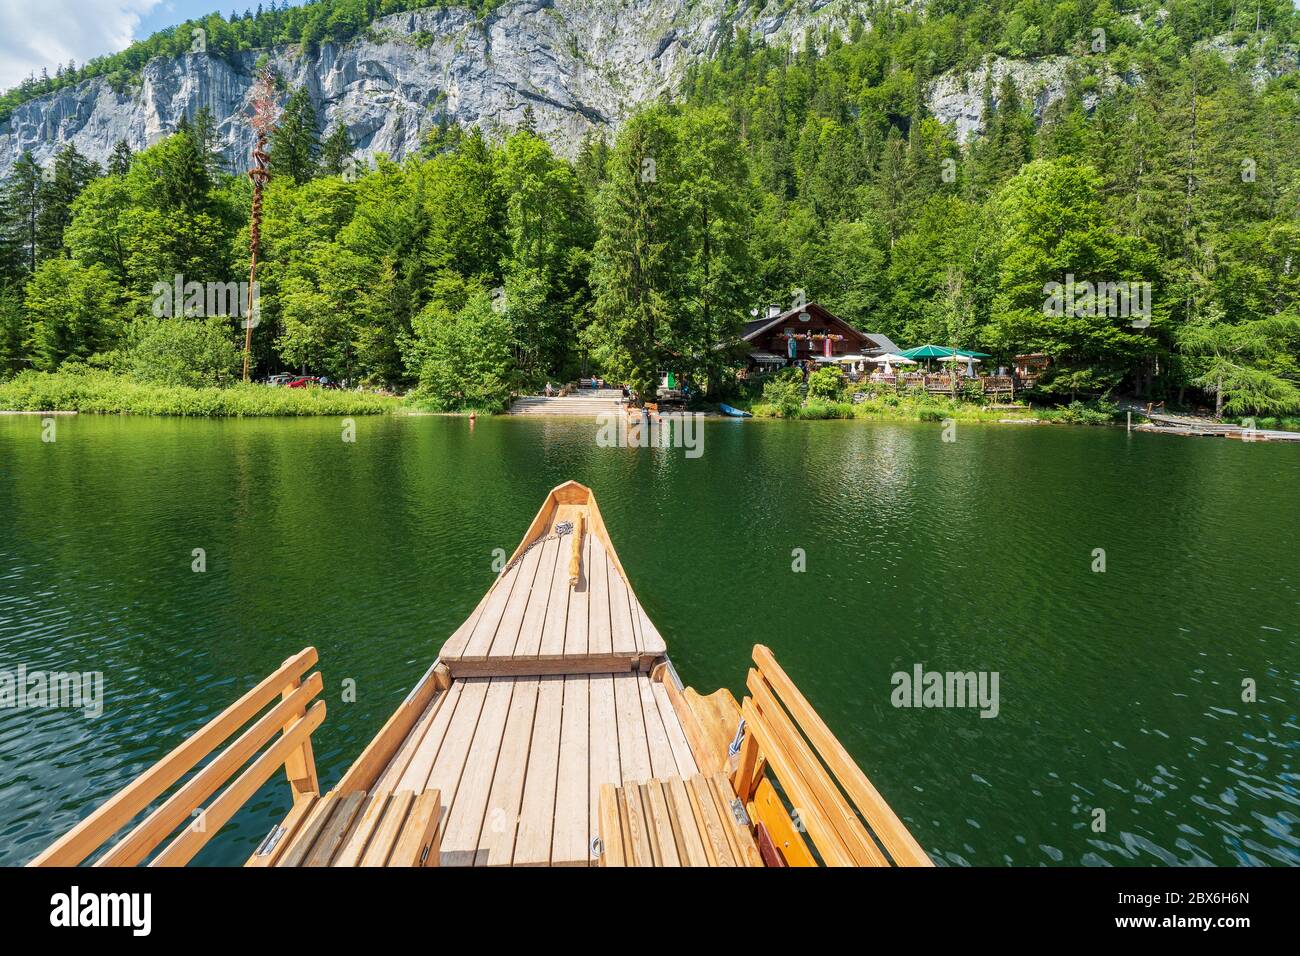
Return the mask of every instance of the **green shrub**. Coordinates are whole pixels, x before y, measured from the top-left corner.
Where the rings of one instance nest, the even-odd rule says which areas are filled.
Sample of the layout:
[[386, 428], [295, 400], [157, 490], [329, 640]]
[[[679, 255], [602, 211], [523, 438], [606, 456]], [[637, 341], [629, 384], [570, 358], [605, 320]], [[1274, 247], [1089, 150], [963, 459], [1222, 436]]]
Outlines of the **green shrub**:
[[1113, 421], [1118, 413], [1115, 404], [1100, 401], [1092, 403], [1086, 403], [1077, 400], [1062, 408], [1043, 410], [1037, 414], [1046, 420], [1069, 424], [1096, 425], [1105, 425]]
[[772, 406], [781, 417], [791, 417], [797, 412], [801, 405], [800, 383], [798, 374], [790, 375], [782, 373], [768, 379], [764, 384], [762, 397], [764, 405]]
[[842, 402], [832, 402], [811, 401], [796, 410], [795, 417], [804, 420], [849, 419], [854, 418], [854, 408], [850, 403]]
[[823, 366], [810, 375], [808, 381], [808, 400], [819, 400], [825, 402], [837, 402], [842, 401], [847, 383], [841, 370], [834, 366]]
[[138, 321], [130, 327], [126, 346], [117, 352], [110, 361], [114, 368], [123, 370], [140, 382], [195, 387], [231, 384], [241, 366], [241, 355], [233, 340], [232, 326], [228, 320], [215, 317], [206, 319], [172, 318]]

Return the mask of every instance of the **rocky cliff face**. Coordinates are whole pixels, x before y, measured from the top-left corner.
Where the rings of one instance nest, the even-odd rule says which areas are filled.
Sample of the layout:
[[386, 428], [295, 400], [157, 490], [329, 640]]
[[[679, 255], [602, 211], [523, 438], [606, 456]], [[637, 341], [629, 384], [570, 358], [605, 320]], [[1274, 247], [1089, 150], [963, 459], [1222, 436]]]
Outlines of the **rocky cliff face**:
[[[271, 63], [291, 85], [307, 85], [318, 107], [323, 132], [345, 123], [362, 158], [383, 152], [398, 160], [416, 148], [423, 134], [444, 116], [456, 123], [517, 126], [530, 105], [537, 128], [562, 154], [574, 155], [584, 133], [596, 126], [613, 127], [636, 105], [678, 87], [691, 60], [712, 55], [725, 35], [742, 23], [773, 45], [799, 46], [810, 27], [847, 31], [853, 0], [800, 0], [793, 5], [771, 0], [515, 0], [484, 18], [455, 6], [400, 14], [376, 20], [366, 35], [341, 45], [325, 45], [313, 56], [302, 56], [296, 46], [269, 50]], [[22, 105], [0, 129], [0, 177], [26, 150], [44, 161], [69, 141], [90, 158], [103, 162], [119, 139], [138, 150], [174, 130], [179, 119], [206, 105], [216, 118], [226, 159], [233, 168], [246, 168], [252, 143], [248, 103], [258, 52], [226, 60], [202, 54], [156, 59], [145, 67], [139, 86], [118, 94], [101, 78]]]
[[[863, 6], [851, 0], [636, 0], [516, 0], [481, 18], [462, 8], [437, 8], [378, 19], [365, 36], [303, 56], [295, 46], [269, 50], [269, 59], [291, 85], [307, 85], [319, 110], [322, 133], [345, 123], [362, 159], [382, 152], [399, 160], [417, 147], [426, 131], [442, 120], [508, 129], [518, 125], [530, 105], [538, 131], [563, 155], [574, 156], [583, 135], [594, 127], [614, 128], [636, 105], [678, 88], [691, 61], [713, 55], [725, 36], [743, 25], [772, 45], [798, 49], [809, 32], [820, 46], [832, 30], [847, 35], [851, 19]], [[223, 154], [232, 169], [246, 169], [252, 144], [248, 103], [258, 53], [247, 53], [228, 60], [201, 54], [151, 60], [137, 85], [119, 94], [100, 78], [22, 105], [0, 128], [0, 178], [26, 150], [44, 163], [67, 141], [91, 158], [103, 162], [120, 139], [138, 151], [175, 129], [180, 118], [206, 105], [218, 121]], [[1026, 61], [995, 59], [972, 73], [940, 75], [932, 85], [928, 103], [934, 116], [953, 125], [963, 143], [982, 128], [983, 89], [990, 73], [993, 91], [1007, 72], [1038, 113], [1064, 93], [1068, 56]], [[1103, 82], [1134, 81], [1124, 77], [1103, 77]]]
[[[932, 82], [928, 95], [927, 105], [933, 115], [953, 127], [958, 141], [964, 144], [983, 131], [985, 89], [990, 90], [996, 107], [999, 88], [1004, 78], [1009, 75], [1024, 102], [1040, 120], [1048, 107], [1065, 96], [1070, 72], [1093, 74], [1097, 81], [1095, 90], [1083, 93], [1083, 107], [1091, 112], [1103, 93], [1109, 93], [1122, 84], [1140, 84], [1142, 79], [1136, 68], [1120, 73], [1103, 63], [1095, 67], [1086, 55], [1075, 57], [1060, 55], [1027, 60], [993, 57], [974, 70], [941, 74]], [[1200, 43], [1200, 48], [1214, 53], [1244, 72], [1256, 88], [1273, 79], [1300, 68], [1300, 59], [1295, 48], [1281, 47], [1271, 50], [1266, 57], [1227, 37], [1217, 37]]]

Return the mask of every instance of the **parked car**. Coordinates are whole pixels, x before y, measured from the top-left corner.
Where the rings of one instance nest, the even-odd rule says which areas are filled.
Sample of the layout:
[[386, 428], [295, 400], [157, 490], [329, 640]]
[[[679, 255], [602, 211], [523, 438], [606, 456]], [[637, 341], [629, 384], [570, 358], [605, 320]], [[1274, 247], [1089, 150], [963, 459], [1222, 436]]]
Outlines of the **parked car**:
[[299, 377], [291, 373], [279, 373], [268, 377], [267, 382], [268, 385], [277, 387], [286, 385], [290, 382]]
[[287, 383], [287, 388], [303, 388], [318, 385], [320, 381], [316, 376], [300, 376]]

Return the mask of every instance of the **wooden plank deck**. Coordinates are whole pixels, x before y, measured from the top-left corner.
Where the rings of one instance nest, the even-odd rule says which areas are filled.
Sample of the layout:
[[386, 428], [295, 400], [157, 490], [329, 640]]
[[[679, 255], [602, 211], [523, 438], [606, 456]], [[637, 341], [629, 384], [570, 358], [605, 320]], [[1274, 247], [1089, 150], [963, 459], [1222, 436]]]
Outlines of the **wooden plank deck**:
[[[583, 494], [552, 494], [509, 562], [468, 619], [445, 643], [438, 656], [450, 675], [450, 685], [430, 701], [377, 779], [383, 788], [417, 794], [436, 789], [441, 798], [440, 865], [459, 866], [592, 865], [591, 844], [599, 829], [599, 797], [602, 785], [638, 785], [657, 776], [688, 779], [700, 772], [674, 704], [652, 667], [666, 655], [665, 642], [637, 598], [606, 533], [597, 507]], [[663, 820], [662, 792], [649, 795], [657, 820]]]
[[556, 526], [591, 527], [585, 506], [567, 505], [558, 508], [551, 520], [495, 581], [473, 616], [446, 641], [438, 656], [454, 677], [545, 675], [631, 671], [642, 669], [666, 652], [666, 644], [637, 598], [620, 565], [600, 535], [585, 529], [581, 545], [580, 571], [576, 585], [569, 582], [569, 564], [573, 546], [573, 531], [557, 534]]
[[598, 831], [599, 795], [602, 784], [639, 784], [659, 774], [687, 779], [699, 773], [676, 713], [662, 687], [645, 672], [456, 678], [449, 690], [427, 709], [380, 778], [398, 790], [418, 793], [435, 789], [441, 793], [441, 865], [592, 865], [591, 841]]
[[359, 791], [308, 796], [287, 816], [282, 836], [276, 842], [266, 841], [245, 865], [287, 867], [332, 867], [381, 866], [408, 867], [437, 865], [440, 794], [435, 790], [417, 794], [376, 790], [370, 793]]
[[734, 792], [721, 772], [709, 776], [699, 775], [685, 779], [675, 776], [622, 787], [602, 785], [599, 805], [600, 837], [606, 851], [600, 865], [608, 867], [637, 866], [682, 867], [762, 867], [762, 858], [747, 823], [736, 817]]

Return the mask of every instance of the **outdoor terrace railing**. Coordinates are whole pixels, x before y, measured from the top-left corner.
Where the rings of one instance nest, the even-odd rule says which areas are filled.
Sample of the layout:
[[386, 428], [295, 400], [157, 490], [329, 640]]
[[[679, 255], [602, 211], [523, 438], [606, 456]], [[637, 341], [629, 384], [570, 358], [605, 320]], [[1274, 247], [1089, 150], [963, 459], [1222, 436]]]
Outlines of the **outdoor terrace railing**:
[[[742, 702], [743, 731], [731, 783], [741, 801], [750, 806], [760, 833], [760, 849], [781, 853], [785, 865], [816, 865], [816, 860], [792, 822], [792, 816], [811, 839], [818, 856], [827, 866], [932, 866], [930, 858], [779, 665], [768, 648], [756, 644], [746, 685], [750, 693]], [[793, 806], [787, 810], [768, 776], [770, 772]]]
[[[142, 862], [179, 827], [180, 831], [148, 865], [155, 866], [182, 866], [189, 862], [280, 767], [284, 767], [296, 802], [320, 792], [310, 737], [326, 716], [324, 700], [308, 706], [324, 687], [319, 671], [303, 679], [302, 675], [319, 660], [316, 648], [308, 647], [285, 661], [282, 666], [87, 817], [27, 865], [32, 866], [75, 866], [81, 864], [248, 722], [256, 721], [94, 862], [96, 866], [132, 866]], [[251, 763], [215, 799], [195, 815], [195, 811], [252, 759]], [[258, 713], [278, 699], [260, 718]]]

